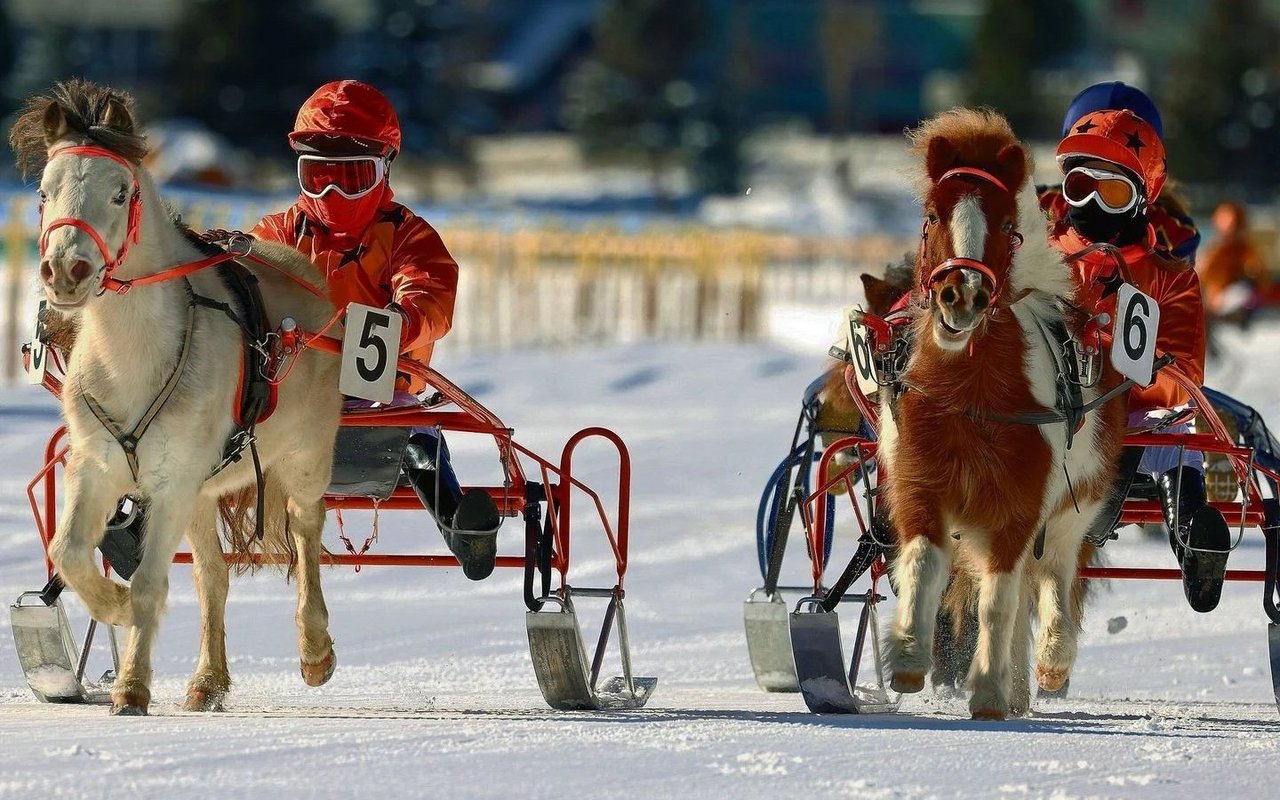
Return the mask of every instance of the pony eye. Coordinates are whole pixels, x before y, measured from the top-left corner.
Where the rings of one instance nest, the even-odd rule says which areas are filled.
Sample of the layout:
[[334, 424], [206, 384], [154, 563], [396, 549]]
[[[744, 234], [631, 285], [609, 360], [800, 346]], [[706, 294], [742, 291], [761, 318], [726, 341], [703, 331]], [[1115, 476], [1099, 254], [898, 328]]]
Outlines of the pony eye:
[[938, 222], [938, 216], [934, 213], [927, 213], [927, 220], [929, 224], [934, 224]]
[[43, 203], [47, 201], [48, 197], [47, 193], [41, 189], [37, 191], [37, 194], [40, 202]]
[[1004, 233], [1009, 234], [1013, 232], [1013, 222], [1010, 220], [1006, 220], [1002, 226], [1002, 230]]
[[127, 197], [127, 187], [121, 186], [113, 197], [112, 202], [117, 205], [123, 205]]

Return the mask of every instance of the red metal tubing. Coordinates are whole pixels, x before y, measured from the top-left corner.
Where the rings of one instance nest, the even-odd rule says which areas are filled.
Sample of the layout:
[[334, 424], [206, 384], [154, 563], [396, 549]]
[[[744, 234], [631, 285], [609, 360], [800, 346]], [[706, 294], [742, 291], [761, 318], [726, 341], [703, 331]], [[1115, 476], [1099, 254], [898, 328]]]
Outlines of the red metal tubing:
[[[360, 555], [327, 553], [321, 555], [320, 561], [323, 566], [417, 566], [445, 567], [459, 566], [458, 560], [452, 555], [425, 555], [367, 554]], [[289, 563], [288, 556], [280, 554], [264, 554], [258, 553], [243, 555], [224, 553], [224, 558], [228, 564], [285, 565]], [[497, 556], [496, 566], [502, 568], [524, 568], [525, 556]], [[175, 553], [174, 564], [191, 564], [193, 560], [191, 552]]]
[[[1164, 518], [1160, 503], [1153, 501], [1128, 500], [1124, 503], [1120, 521], [1125, 524], [1164, 523]], [[1247, 512], [1244, 511], [1243, 504], [1238, 502], [1212, 502], [1208, 504], [1221, 511], [1229, 526], [1236, 527], [1240, 525], [1242, 511], [1244, 515], [1244, 523], [1249, 526], [1260, 527], [1265, 522], [1260, 503], [1251, 503]]]
[[[563, 549], [565, 568], [567, 572], [570, 550], [572, 486], [577, 486], [593, 498], [605, 533], [615, 558], [619, 589], [623, 588], [628, 556], [631, 467], [629, 452], [621, 437], [611, 430], [596, 426], [582, 429], [570, 438], [563, 449], [559, 471], [561, 477], [560, 524], [557, 534], [561, 541], [557, 542], [557, 550]], [[594, 437], [602, 438], [613, 444], [619, 455], [618, 502], [616, 516], [617, 531], [612, 530], [602, 502], [596, 493], [572, 475], [572, 459], [578, 445], [585, 440]]]
[[[425, 510], [423, 505], [415, 492], [410, 487], [396, 487], [388, 498], [380, 500], [372, 497], [341, 495], [325, 495], [326, 509], [355, 510]], [[464, 492], [474, 488], [479, 488], [488, 493], [494, 500], [503, 516], [512, 517], [517, 516], [522, 512], [524, 503], [524, 482], [518, 485], [514, 484], [510, 487], [463, 487]]]
[[[857, 450], [860, 464], [874, 455], [876, 444], [856, 435], [841, 437], [823, 450], [818, 469], [818, 489], [802, 503], [802, 512], [813, 502], [814, 514], [801, 513], [808, 534], [815, 596], [820, 594], [823, 573], [822, 554], [827, 514], [828, 490], [855, 468], [856, 464], [848, 467], [834, 479], [829, 477], [831, 459], [841, 451], [852, 448]], [[851, 491], [850, 501], [857, 503]]]
[[[1080, 569], [1079, 576], [1083, 578], [1100, 579], [1135, 579], [1182, 580], [1182, 574], [1179, 569], [1163, 568], [1105, 567], [1095, 566], [1087, 566]], [[1238, 581], [1261, 582], [1265, 580], [1265, 572], [1261, 570], [1227, 570], [1225, 579], [1229, 581]]]

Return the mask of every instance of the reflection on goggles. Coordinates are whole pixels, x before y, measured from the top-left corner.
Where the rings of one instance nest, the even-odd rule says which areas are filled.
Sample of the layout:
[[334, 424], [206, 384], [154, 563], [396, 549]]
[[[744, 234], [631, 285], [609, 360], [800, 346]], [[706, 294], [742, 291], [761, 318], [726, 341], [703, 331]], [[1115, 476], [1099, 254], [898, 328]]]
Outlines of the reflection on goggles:
[[373, 156], [353, 156], [333, 157], [309, 155], [303, 155], [298, 157], [298, 179], [301, 190], [307, 197], [318, 198], [331, 190], [350, 200], [369, 194], [385, 177], [386, 163], [384, 158]]
[[1138, 199], [1138, 190], [1134, 183], [1125, 175], [1110, 171], [1077, 166], [1066, 173], [1062, 187], [1064, 197], [1072, 206], [1082, 206], [1095, 196], [1104, 208], [1115, 213], [1127, 211], [1135, 205]]

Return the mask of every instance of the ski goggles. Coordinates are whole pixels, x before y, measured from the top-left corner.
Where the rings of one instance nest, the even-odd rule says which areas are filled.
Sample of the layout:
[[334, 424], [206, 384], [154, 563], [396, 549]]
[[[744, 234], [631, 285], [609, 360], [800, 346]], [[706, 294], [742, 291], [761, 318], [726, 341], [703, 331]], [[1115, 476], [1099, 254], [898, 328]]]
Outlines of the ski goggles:
[[386, 158], [379, 156], [335, 156], [299, 155], [297, 168], [298, 180], [302, 193], [308, 197], [318, 199], [331, 190], [348, 199], [356, 199], [367, 194], [381, 183], [386, 173]]
[[1130, 210], [1137, 204], [1140, 195], [1137, 186], [1125, 175], [1116, 172], [1080, 166], [1066, 172], [1062, 186], [1063, 196], [1070, 205], [1080, 207], [1095, 198], [1102, 207], [1111, 213], [1122, 213]]

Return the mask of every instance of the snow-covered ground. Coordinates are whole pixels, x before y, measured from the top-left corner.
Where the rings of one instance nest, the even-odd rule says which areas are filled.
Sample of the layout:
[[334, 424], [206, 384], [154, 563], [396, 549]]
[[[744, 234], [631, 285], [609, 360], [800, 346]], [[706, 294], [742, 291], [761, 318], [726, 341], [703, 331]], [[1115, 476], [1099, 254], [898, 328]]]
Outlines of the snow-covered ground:
[[[636, 467], [627, 607], [637, 673], [661, 678], [648, 708], [624, 713], [554, 713], [543, 705], [529, 664], [518, 575], [503, 571], [477, 586], [454, 570], [329, 570], [325, 586], [340, 663], [329, 685], [309, 690], [297, 676], [292, 588], [273, 572], [237, 580], [229, 602], [228, 645], [236, 685], [224, 715], [184, 715], [177, 707], [193, 665], [199, 624], [187, 567], [175, 567], [169, 614], [159, 641], [152, 717], [111, 719], [104, 708], [37, 705], [24, 684], [6, 624], [0, 630], [0, 798], [128, 798], [485, 797], [521, 798], [686, 797], [1254, 797], [1272, 793], [1280, 755], [1280, 721], [1271, 693], [1258, 586], [1231, 584], [1218, 611], [1201, 617], [1185, 606], [1178, 584], [1115, 583], [1101, 592], [1089, 612], [1070, 699], [1037, 703], [1030, 718], [1002, 723], [970, 722], [963, 700], [924, 694], [908, 697], [896, 716], [846, 717], [808, 715], [798, 695], [764, 695], [752, 682], [742, 631], [741, 601], [759, 581], [752, 531], [759, 490], [789, 439], [800, 392], [820, 368], [828, 333], [811, 321], [816, 347], [800, 352], [781, 345], [648, 345], [573, 352], [521, 352], [454, 359], [442, 347], [440, 367], [515, 427], [523, 443], [550, 454], [577, 428], [593, 423], [615, 428], [629, 443]], [[12, 389], [0, 397], [0, 599], [40, 586], [44, 568], [23, 492], [57, 417], [52, 402], [38, 390]], [[1271, 363], [1280, 356], [1280, 328], [1266, 328], [1241, 343], [1221, 379], [1244, 398], [1277, 412]], [[425, 516], [389, 513], [382, 518], [382, 543], [389, 549], [439, 548], [438, 536]], [[1173, 566], [1167, 546], [1132, 535], [1107, 547], [1113, 562]], [[609, 565], [602, 546], [575, 538], [576, 583], [605, 584]], [[484, 474], [480, 448], [457, 442], [464, 478]], [[1260, 538], [1250, 535], [1232, 565], [1256, 568], [1261, 562]], [[500, 539], [506, 551], [518, 551], [521, 532], [509, 522]], [[784, 581], [802, 582], [802, 551], [795, 549]], [[593, 451], [580, 463], [604, 477], [607, 454]], [[350, 514], [347, 526], [362, 538], [368, 521]], [[850, 551], [846, 527], [835, 558]]]

